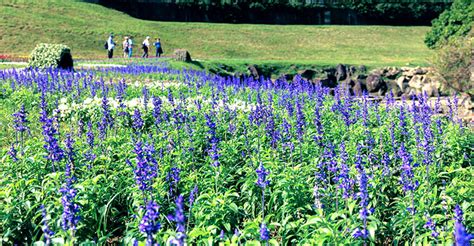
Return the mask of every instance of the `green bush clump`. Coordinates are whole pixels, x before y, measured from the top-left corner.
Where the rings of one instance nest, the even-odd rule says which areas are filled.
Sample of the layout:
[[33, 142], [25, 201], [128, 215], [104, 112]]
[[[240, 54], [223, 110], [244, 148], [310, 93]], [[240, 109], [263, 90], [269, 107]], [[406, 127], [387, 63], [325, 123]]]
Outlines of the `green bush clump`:
[[39, 43], [31, 53], [28, 65], [29, 67], [40, 68], [47, 68], [52, 67], [66, 69], [73, 69], [73, 61], [70, 49], [69, 47], [63, 44], [53, 44]]
[[457, 37], [467, 36], [470, 31], [471, 30], [474, 18], [474, 3], [469, 0], [455, 0], [452, 5], [450, 9], [444, 11], [437, 19], [433, 20], [432, 25], [432, 29], [426, 35], [425, 39], [425, 43], [428, 47], [432, 49], [440, 47], [450, 40]]
[[463, 37], [465, 38], [459, 38], [450, 41], [438, 50], [434, 62], [434, 67], [443, 79], [442, 82], [448, 89], [461, 93], [467, 93], [472, 99], [474, 95], [474, 86], [471, 80], [471, 74], [470, 69], [472, 61], [472, 42], [471, 38]]

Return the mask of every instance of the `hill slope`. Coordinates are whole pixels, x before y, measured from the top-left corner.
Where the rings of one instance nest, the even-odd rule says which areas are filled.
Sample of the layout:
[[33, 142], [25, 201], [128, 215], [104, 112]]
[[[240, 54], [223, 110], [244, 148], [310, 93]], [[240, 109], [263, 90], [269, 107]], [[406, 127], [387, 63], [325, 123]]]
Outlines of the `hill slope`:
[[[145, 21], [133, 18], [123, 13], [94, 4], [68, 0], [37, 0], [33, 1], [17, 0], [3, 0], [0, 4], [0, 12], [3, 20], [0, 24], [0, 54], [8, 54], [18, 56], [26, 56], [38, 42], [54, 42], [65, 43], [72, 48], [73, 56], [94, 58], [105, 57], [103, 46], [109, 32], [116, 33], [116, 42], [120, 44], [123, 35], [134, 35], [136, 43], [140, 43], [145, 36], [161, 37], [166, 54], [170, 54], [176, 48], [187, 48], [194, 58], [207, 59], [274, 60], [322, 64], [351, 63], [349, 64], [385, 65], [425, 64], [431, 53], [424, 45], [423, 40], [427, 27], [354, 26], [306, 26], [294, 25], [288, 26], [268, 25], [188, 23]], [[135, 48], [135, 55], [139, 52], [139, 47]]]

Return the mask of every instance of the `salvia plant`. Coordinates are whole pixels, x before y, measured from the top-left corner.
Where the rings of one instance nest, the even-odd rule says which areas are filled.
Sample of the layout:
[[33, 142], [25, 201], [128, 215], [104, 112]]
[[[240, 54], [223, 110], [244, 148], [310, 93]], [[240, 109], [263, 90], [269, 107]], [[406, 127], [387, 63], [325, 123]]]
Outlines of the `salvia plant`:
[[397, 100], [391, 92], [379, 102], [366, 93], [356, 98], [345, 87], [327, 88], [296, 75], [292, 81], [247, 77], [225, 77], [194, 70], [175, 70], [160, 62], [142, 62], [119, 67], [105, 67], [68, 71], [53, 69], [0, 70], [0, 240], [6, 245], [106, 245], [365, 245], [472, 245], [473, 213], [471, 202], [474, 196], [472, 158], [472, 130], [461, 122], [458, 96], [432, 98], [422, 95]]

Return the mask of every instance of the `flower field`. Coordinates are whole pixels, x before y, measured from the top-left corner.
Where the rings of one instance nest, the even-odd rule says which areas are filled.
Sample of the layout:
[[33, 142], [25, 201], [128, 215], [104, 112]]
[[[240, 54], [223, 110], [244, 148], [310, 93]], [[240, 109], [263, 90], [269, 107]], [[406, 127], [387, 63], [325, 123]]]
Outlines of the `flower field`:
[[447, 99], [447, 109], [442, 109], [440, 101], [420, 96], [415, 100], [396, 100], [389, 95], [383, 101], [351, 97], [344, 88], [323, 88], [297, 77], [293, 82], [218, 77], [194, 70], [172, 70], [162, 63], [149, 63], [72, 72], [56, 70], [0, 70], [0, 241], [6, 245], [106, 245], [371, 245], [446, 244], [469, 245], [473, 226], [474, 171], [472, 167], [472, 130], [463, 126], [457, 115], [458, 100], [456, 96]]

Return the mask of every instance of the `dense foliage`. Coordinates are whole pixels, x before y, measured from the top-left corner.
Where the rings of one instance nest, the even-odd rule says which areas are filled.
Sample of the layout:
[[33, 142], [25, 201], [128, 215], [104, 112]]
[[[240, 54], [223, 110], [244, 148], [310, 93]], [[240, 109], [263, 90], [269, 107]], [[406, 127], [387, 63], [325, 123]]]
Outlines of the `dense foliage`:
[[71, 52], [69, 47], [63, 44], [55, 44], [39, 43], [31, 53], [28, 63], [28, 66], [34, 68], [48, 68], [52, 67], [65, 69], [69, 69], [73, 68], [73, 62]]
[[474, 23], [474, 2], [470, 0], [455, 0], [450, 8], [446, 10], [436, 19], [432, 21], [432, 29], [426, 35], [425, 39], [425, 43], [428, 47], [432, 49], [441, 47], [449, 41], [459, 37], [463, 37], [469, 35], [470, 32]]
[[437, 50], [436, 56], [434, 60], [434, 67], [443, 79], [443, 83], [448, 90], [460, 93], [466, 93], [474, 99], [474, 84], [471, 78], [472, 56], [472, 42], [473, 38], [461, 37], [448, 42]]
[[57, 70], [0, 71], [0, 154], [0, 237], [7, 244], [66, 242], [85, 245], [110, 243], [139, 244], [211, 245], [222, 242], [227, 245], [292, 244], [383, 244], [468, 242], [472, 236], [468, 232], [474, 227], [471, 200], [474, 195], [470, 145], [473, 135], [457, 118], [457, 97], [448, 98], [448, 116], [437, 115], [443, 102], [429, 100], [422, 96], [412, 101], [396, 101], [389, 95], [382, 103], [365, 97], [352, 99], [342, 87], [331, 91], [297, 77], [293, 82], [218, 77], [203, 72], [170, 70], [163, 64], [145, 64], [98, 70], [85, 70], [75, 73]]
[[427, 25], [450, 5], [450, 1], [420, 1], [416, 0], [406, 1], [380, 1], [366, 0], [350, 1], [292, 0], [208, 0], [204, 1], [198, 0], [164, 0], [142, 1], [124, 0], [126, 1], [99, 1], [105, 6], [118, 9], [138, 18], [158, 20], [179, 21], [223, 22], [232, 23], [257, 23], [280, 24], [343, 24], [414, 25]]

